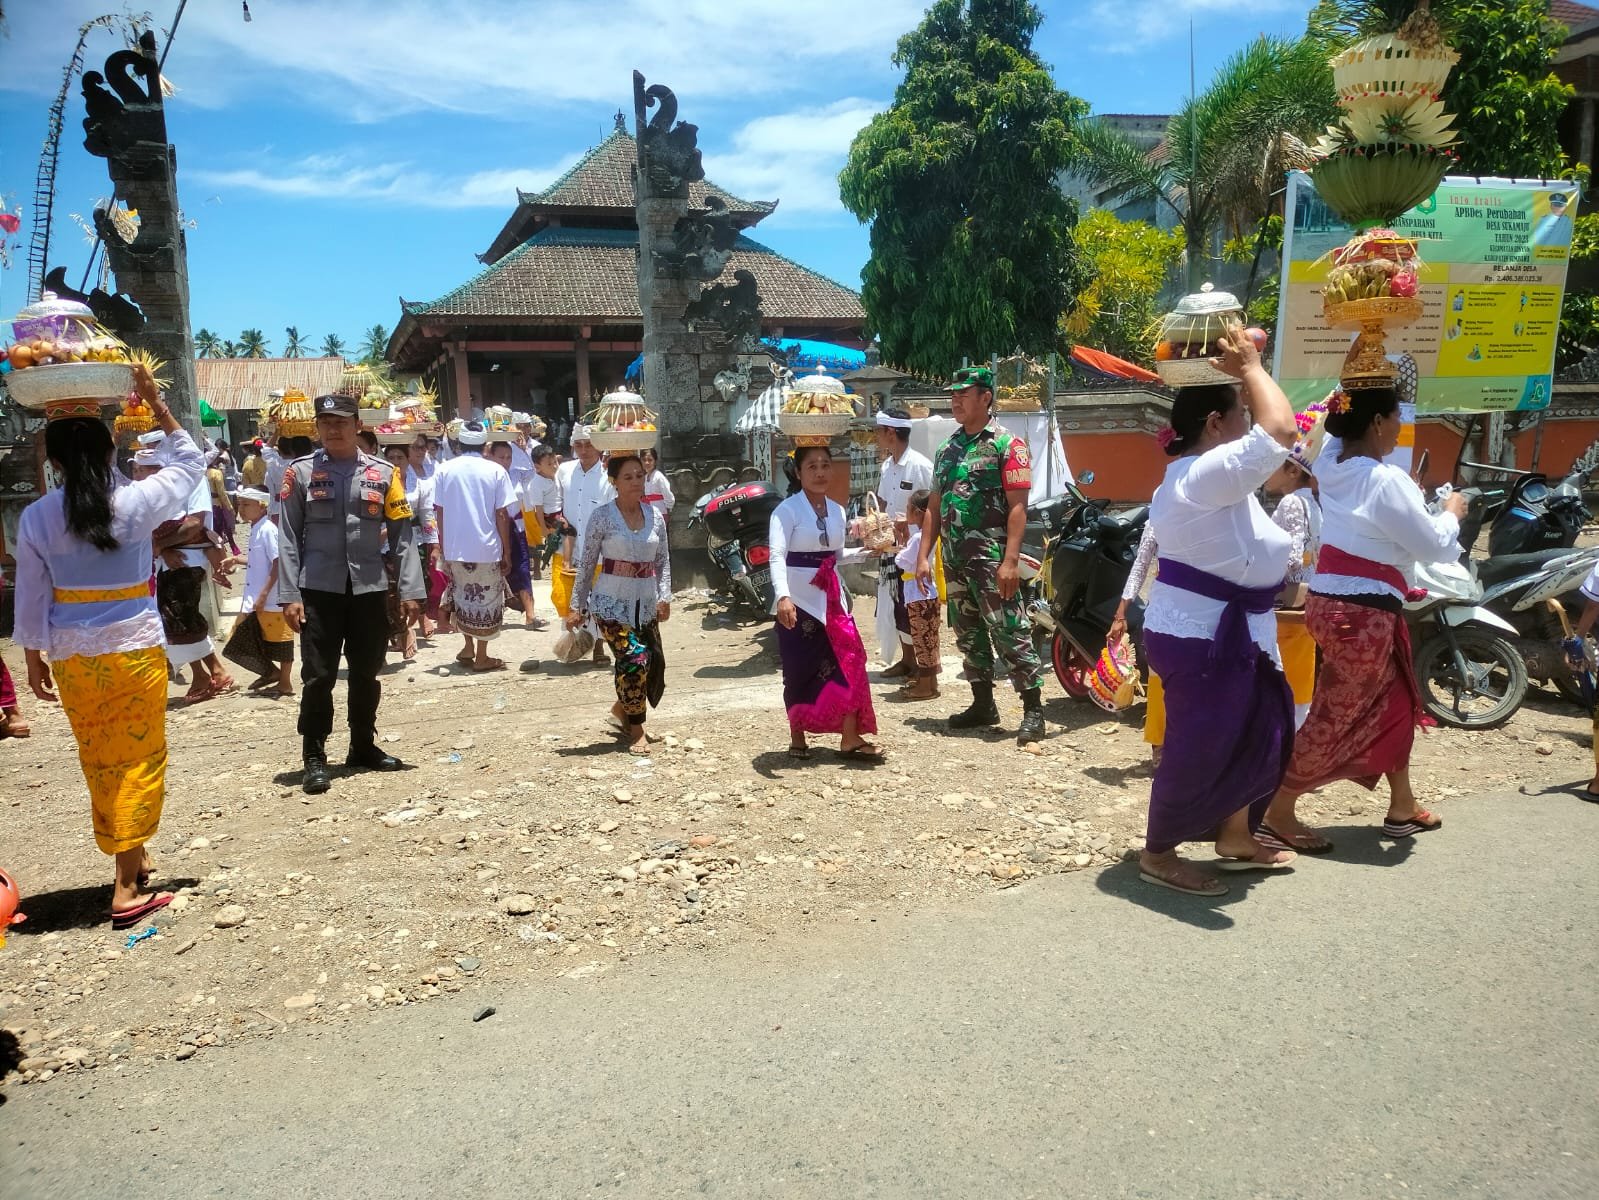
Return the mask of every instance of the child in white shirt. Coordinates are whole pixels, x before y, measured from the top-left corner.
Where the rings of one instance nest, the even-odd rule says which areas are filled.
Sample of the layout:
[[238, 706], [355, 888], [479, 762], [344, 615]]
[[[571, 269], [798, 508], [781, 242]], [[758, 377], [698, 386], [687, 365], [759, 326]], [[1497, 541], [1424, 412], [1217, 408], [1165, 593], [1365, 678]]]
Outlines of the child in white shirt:
[[914, 492], [907, 503], [906, 517], [909, 527], [908, 543], [897, 552], [894, 560], [901, 573], [906, 607], [909, 617], [914, 667], [907, 677], [904, 697], [909, 700], [932, 699], [938, 697], [937, 677], [941, 668], [940, 635], [940, 603], [936, 588], [926, 588], [916, 579], [916, 566], [922, 538], [921, 526], [931, 494], [924, 489]]

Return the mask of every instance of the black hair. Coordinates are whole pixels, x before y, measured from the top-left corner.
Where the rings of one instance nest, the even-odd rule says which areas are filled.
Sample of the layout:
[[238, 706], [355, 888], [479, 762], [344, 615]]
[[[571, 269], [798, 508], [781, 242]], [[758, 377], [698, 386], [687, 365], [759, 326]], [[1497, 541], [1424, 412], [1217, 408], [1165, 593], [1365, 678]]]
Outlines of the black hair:
[[553, 446], [546, 444], [540, 444], [534, 448], [530, 456], [532, 462], [536, 464], [550, 457], [560, 458], [560, 454]]
[[409, 461], [410, 447], [402, 443], [388, 443], [380, 446], [380, 452], [382, 457], [386, 460], [390, 452], [397, 450], [401, 450]]
[[642, 469], [642, 461], [637, 453], [631, 452], [619, 452], [611, 455], [606, 461], [606, 471], [609, 478], [613, 481], [618, 478], [623, 466], [630, 461], [638, 462]]
[[1376, 417], [1393, 415], [1398, 411], [1399, 399], [1397, 390], [1392, 386], [1355, 389], [1347, 392], [1348, 408], [1341, 412], [1329, 412], [1325, 420], [1327, 434], [1343, 440], [1358, 440], [1366, 435]]
[[803, 445], [795, 448], [793, 458], [796, 473], [802, 468], [807, 454], [813, 451], [825, 453], [831, 461], [831, 447], [826, 445]]
[[283, 436], [278, 439], [277, 447], [281, 456], [289, 460], [300, 458], [312, 453], [314, 446], [312, 439], [306, 436]]
[[915, 510], [920, 511], [925, 511], [929, 505], [931, 493], [928, 489], [920, 489], [912, 493], [907, 503], [907, 511]]
[[369, 445], [374, 448], [378, 447], [379, 443], [375, 433], [371, 430], [364, 427], [357, 431], [357, 440], [364, 445]]
[[46, 427], [45, 446], [47, 457], [58, 466], [63, 476], [63, 497], [67, 529], [77, 537], [103, 551], [116, 550], [120, 544], [111, 531], [112, 514], [111, 495], [113, 489], [112, 458], [115, 443], [105, 425], [95, 417], [74, 417], [49, 422]]
[[1207, 419], [1213, 414], [1225, 415], [1241, 402], [1235, 386], [1230, 384], [1209, 384], [1180, 388], [1173, 402], [1170, 423], [1175, 435], [1165, 447], [1167, 456], [1177, 457], [1191, 450], [1203, 431]]
[[[880, 428], [886, 428], [895, 435], [898, 441], [903, 445], [909, 442], [911, 429], [895, 426], [880, 426]], [[889, 418], [906, 421], [911, 419], [908, 411], [898, 408], [882, 408], [881, 414]]]

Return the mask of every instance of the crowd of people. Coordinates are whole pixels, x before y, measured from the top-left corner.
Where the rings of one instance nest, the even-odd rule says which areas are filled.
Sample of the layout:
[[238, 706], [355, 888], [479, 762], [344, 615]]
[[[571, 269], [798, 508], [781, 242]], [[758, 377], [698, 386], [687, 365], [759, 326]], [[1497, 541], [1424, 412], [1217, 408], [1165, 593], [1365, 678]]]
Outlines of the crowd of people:
[[[507, 669], [492, 652], [510, 609], [540, 630], [530, 581], [548, 570], [562, 659], [610, 666], [616, 698], [610, 710], [628, 752], [649, 753], [648, 711], [663, 698], [668, 669], [660, 631], [673, 609], [669, 522], [675, 499], [652, 451], [599, 453], [582, 424], [570, 429], [571, 459], [542, 442], [543, 424], [521, 413], [510, 435], [475, 421], [453, 423], [446, 438], [373, 445], [350, 396], [315, 399], [316, 437], [255, 446], [236, 470], [225, 446], [204, 451], [175, 421], [145, 371], [138, 383], [160, 426], [140, 439], [124, 474], [105, 424], [84, 415], [49, 422], [45, 449], [63, 484], [25, 510], [17, 533], [17, 635], [34, 695], [63, 703], [78, 746], [99, 846], [115, 860], [111, 923], [124, 928], [171, 900], [149, 888], [148, 840], [160, 822], [166, 761], [165, 712], [169, 681], [189, 670], [189, 703], [235, 688], [223, 660], [248, 667], [252, 692], [297, 699], [305, 792], [327, 792], [336, 677], [347, 666], [347, 769], [393, 771], [405, 765], [378, 744], [377, 722], [386, 654], [413, 659], [419, 643], [451, 630], [462, 639], [455, 660], [474, 674]], [[1237, 383], [1180, 389], [1162, 443], [1170, 458], [1110, 641], [1125, 632], [1125, 603], [1148, 586], [1143, 638], [1151, 676], [1145, 733], [1156, 755], [1141, 878], [1188, 895], [1219, 896], [1227, 885], [1177, 854], [1184, 842], [1213, 841], [1218, 871], [1276, 870], [1334, 847], [1296, 817], [1297, 797], [1335, 780], [1390, 784], [1384, 835], [1402, 839], [1440, 827], [1412, 790], [1408, 763], [1420, 704], [1401, 607], [1409, 565], [1458, 557], [1459, 498], [1430, 513], [1412, 479], [1384, 461], [1399, 438], [1399, 398], [1390, 380], [1364, 380], [1297, 417], [1242, 331], [1230, 332], [1217, 365]], [[877, 559], [877, 632], [905, 701], [939, 696], [942, 613], [947, 609], [972, 699], [946, 723], [952, 732], [999, 725], [995, 676], [1005, 674], [1021, 699], [1020, 744], [1043, 739], [1042, 668], [1020, 598], [1019, 557], [1032, 479], [1028, 445], [995, 420], [991, 372], [962, 368], [949, 389], [956, 429], [931, 460], [910, 448], [911, 418], [889, 407], [875, 417], [882, 460], [876, 502], [895, 534], [868, 553], [834, 490], [831, 448], [801, 443], [792, 457], [792, 492], [771, 514], [768, 545], [790, 757], [813, 758], [812, 737], [837, 735], [840, 758], [868, 765], [884, 760], [865, 644], [839, 578], [845, 562]], [[243, 564], [240, 615], [224, 642], [214, 592]], [[0, 691], [7, 733], [28, 736], [8, 674]], [[1269, 517], [1256, 494], [1278, 497]]]

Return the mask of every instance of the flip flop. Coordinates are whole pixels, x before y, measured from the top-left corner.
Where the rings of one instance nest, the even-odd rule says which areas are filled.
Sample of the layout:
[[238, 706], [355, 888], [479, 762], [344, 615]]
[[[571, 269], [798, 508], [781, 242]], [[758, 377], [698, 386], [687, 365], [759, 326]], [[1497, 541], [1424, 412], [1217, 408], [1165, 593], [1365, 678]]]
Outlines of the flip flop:
[[1210, 880], [1208, 884], [1201, 888], [1186, 887], [1172, 880], [1141, 869], [1140, 876], [1141, 880], [1182, 894], [1203, 897], [1217, 897], [1227, 894], [1229, 887], [1219, 880]]
[[1442, 821], [1426, 810], [1419, 810], [1414, 818], [1400, 821], [1386, 819], [1382, 826], [1384, 836], [1395, 839], [1407, 838], [1423, 832], [1428, 832], [1441, 828]]
[[1298, 854], [1319, 855], [1331, 853], [1335, 845], [1314, 831], [1295, 839], [1280, 834], [1263, 822], [1259, 827], [1255, 835], [1257, 840], [1270, 849], [1290, 851]]
[[837, 752], [839, 757], [849, 760], [879, 763], [886, 761], [886, 756], [880, 748], [869, 743], [864, 743], [846, 750], [841, 748]]
[[787, 749], [788, 758], [800, 760], [807, 760], [813, 757], [813, 752], [811, 748], [807, 746], [799, 746], [791, 744]]
[[[1266, 871], [1277, 871], [1291, 868], [1297, 857], [1296, 853], [1289, 849], [1287, 858], [1282, 860], [1269, 859], [1263, 862], [1258, 856], [1250, 859], [1221, 858], [1212, 864], [1217, 870], [1225, 872]], [[1281, 850], [1266, 849], [1266, 853], [1273, 856], [1285, 852]]]
[[151, 897], [148, 901], [132, 909], [118, 911], [114, 909], [109, 912], [113, 930], [124, 930], [138, 924], [146, 917], [170, 904], [174, 897], [171, 893], [162, 893]]
[[506, 669], [506, 663], [502, 660], [492, 658], [487, 660], [485, 665], [479, 665], [475, 661], [470, 664], [471, 670], [476, 673], [487, 673]]

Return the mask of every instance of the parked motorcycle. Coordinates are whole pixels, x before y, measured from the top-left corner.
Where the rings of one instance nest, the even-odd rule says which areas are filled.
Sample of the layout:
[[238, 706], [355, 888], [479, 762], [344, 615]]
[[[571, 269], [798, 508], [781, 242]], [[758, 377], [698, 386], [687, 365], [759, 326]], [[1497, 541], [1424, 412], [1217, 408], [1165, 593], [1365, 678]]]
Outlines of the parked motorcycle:
[[737, 601], [769, 615], [775, 600], [771, 579], [769, 539], [770, 515], [785, 498], [783, 492], [768, 481], [729, 484], [697, 499], [689, 523], [691, 528], [703, 525], [706, 532], [708, 553], [713, 563], [727, 575], [728, 589]]
[[1424, 594], [1405, 603], [1405, 613], [1415, 647], [1414, 664], [1424, 710], [1440, 723], [1468, 729], [1492, 729], [1505, 723], [1524, 702], [1528, 685], [1527, 668], [1521, 655], [1506, 635], [1515, 636], [1515, 626], [1483, 606], [1484, 589], [1471, 562], [1419, 565], [1416, 570], [1417, 584]]
[[1478, 578], [1484, 586], [1483, 606], [1512, 625], [1516, 633], [1512, 641], [1524, 661], [1529, 678], [1540, 684], [1552, 683], [1562, 696], [1586, 708], [1592, 704], [1584, 695], [1579, 677], [1574, 674], [1561, 643], [1573, 635], [1573, 628], [1585, 602], [1579, 587], [1599, 562], [1599, 548], [1573, 549], [1559, 548], [1487, 559], [1476, 564]]
[[[1069, 483], [1065, 493], [1029, 510], [1029, 527], [1045, 530], [1044, 546], [1037, 570], [1040, 590], [1028, 609], [1038, 641], [1048, 640], [1048, 654], [1057, 678], [1068, 694], [1078, 699], [1088, 696], [1087, 678], [1103, 649], [1148, 516], [1147, 505], [1111, 515]], [[1127, 611], [1127, 627], [1136, 645], [1142, 645], [1143, 603], [1135, 600]], [[1083, 483], [1093, 482], [1092, 472], [1082, 475]], [[1024, 557], [1031, 550], [1024, 534]]]
[[1590, 517], [1581, 491], [1587, 472], [1577, 471], [1551, 487], [1543, 474], [1529, 474], [1519, 479], [1510, 490], [1505, 508], [1495, 516], [1490, 532], [1488, 549], [1490, 558], [1528, 553], [1541, 550], [1572, 547]]

